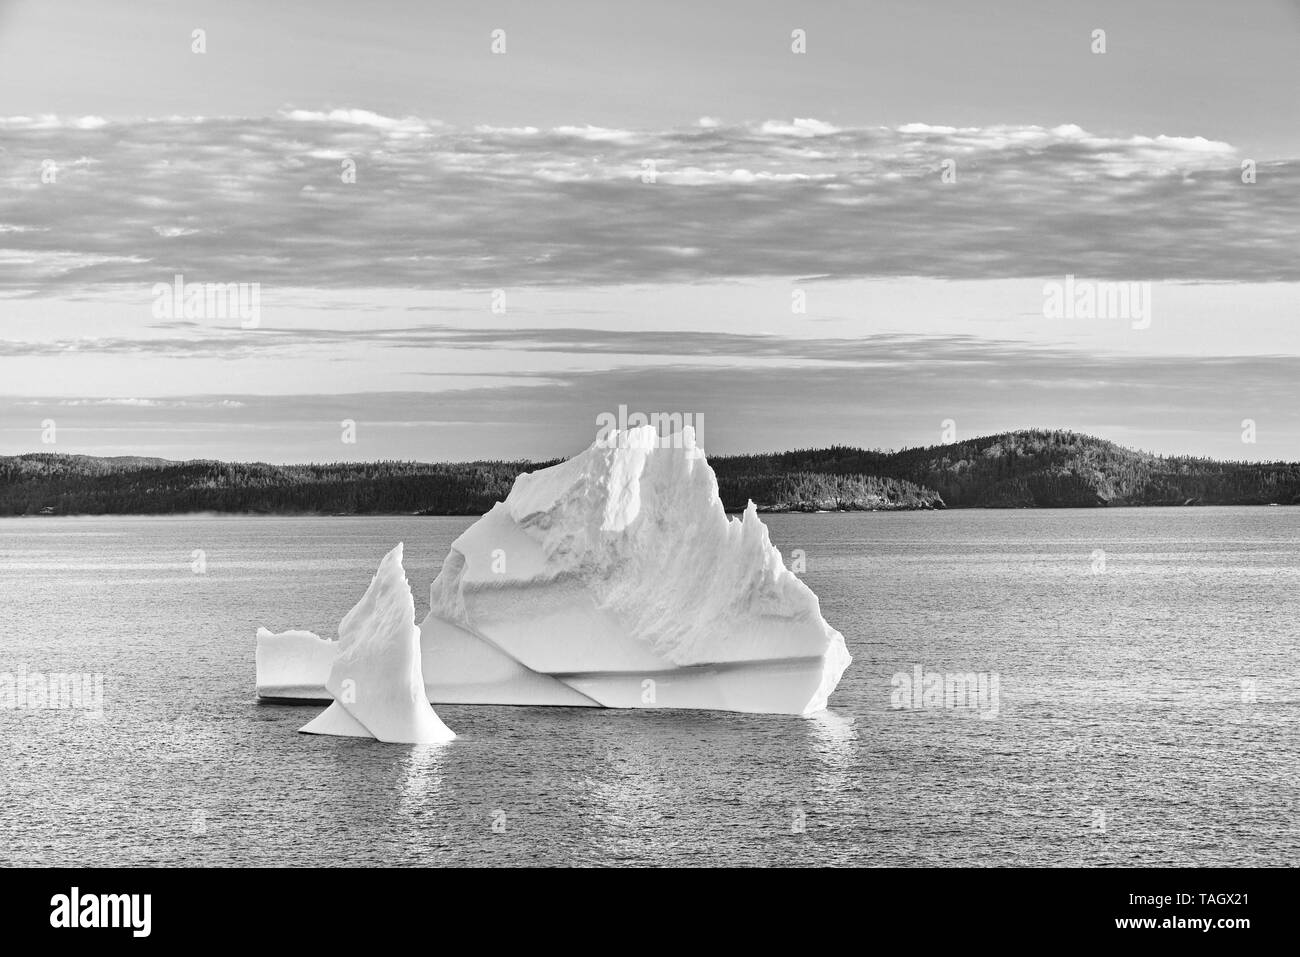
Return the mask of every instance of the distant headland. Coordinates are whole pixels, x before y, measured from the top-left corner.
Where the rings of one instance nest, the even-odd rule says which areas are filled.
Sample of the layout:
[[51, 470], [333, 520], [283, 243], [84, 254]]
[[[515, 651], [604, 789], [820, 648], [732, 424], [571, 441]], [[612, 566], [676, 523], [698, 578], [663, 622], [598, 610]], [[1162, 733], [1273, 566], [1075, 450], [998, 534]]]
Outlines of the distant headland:
[[[1255, 463], [1157, 455], [1128, 449], [1105, 440], [1068, 431], [1018, 430], [945, 445], [888, 452], [843, 446], [775, 453], [710, 457], [725, 508], [739, 512], [750, 499], [764, 512], [860, 511], [989, 508], [1300, 504], [1300, 463]], [[184, 513], [480, 515], [505, 498], [518, 474], [559, 462], [483, 461], [457, 463], [375, 462], [287, 465], [32, 453], [0, 457], [0, 516], [104, 514], [180, 514]]]

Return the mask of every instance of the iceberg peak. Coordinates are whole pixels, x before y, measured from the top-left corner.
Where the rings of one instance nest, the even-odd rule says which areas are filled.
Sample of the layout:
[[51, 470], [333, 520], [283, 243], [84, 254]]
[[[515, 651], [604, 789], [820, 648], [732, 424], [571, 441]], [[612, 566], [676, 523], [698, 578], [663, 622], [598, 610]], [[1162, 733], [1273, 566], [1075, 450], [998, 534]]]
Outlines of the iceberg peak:
[[[849, 660], [842, 637], [822, 619], [816, 595], [784, 564], [752, 502], [739, 519], [725, 515], [716, 478], [690, 428], [666, 437], [645, 426], [611, 433], [565, 463], [518, 477], [507, 499], [456, 541], [431, 591], [431, 613], [481, 637], [531, 667], [537, 666], [604, 704], [627, 706], [628, 695], [602, 692], [615, 683], [626, 687], [629, 672], [645, 672], [644, 681], [678, 670], [700, 668], [816, 671], [816, 680], [797, 708], [785, 699], [778, 707], [763, 707], [763, 693], [750, 700], [733, 680], [737, 710], [820, 710]], [[681, 707], [710, 707], [707, 694], [690, 694]], [[561, 637], [565, 631], [601, 637]], [[673, 681], [699, 684], [678, 673]]]
[[433, 710], [425, 694], [419, 630], [414, 621], [414, 603], [402, 564], [403, 546], [401, 542], [383, 558], [363, 598], [344, 617], [339, 628], [338, 648], [325, 685], [335, 701], [325, 712], [299, 730], [309, 733], [373, 737], [384, 742], [437, 743], [455, 739], [455, 734], [444, 725]]

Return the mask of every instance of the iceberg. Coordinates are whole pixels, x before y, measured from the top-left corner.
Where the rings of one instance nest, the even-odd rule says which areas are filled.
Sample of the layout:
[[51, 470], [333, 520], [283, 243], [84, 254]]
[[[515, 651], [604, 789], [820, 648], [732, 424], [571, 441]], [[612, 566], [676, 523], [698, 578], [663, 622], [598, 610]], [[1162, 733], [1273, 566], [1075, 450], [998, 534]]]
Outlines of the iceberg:
[[[751, 501], [739, 520], [724, 513], [715, 476], [690, 426], [667, 437], [645, 426], [607, 434], [570, 461], [517, 477], [509, 495], [454, 541], [430, 592], [430, 612], [418, 628], [424, 695], [430, 702], [626, 708], [687, 708], [763, 713], [808, 714], [821, 711], [851, 660], [841, 634], [823, 619], [816, 594], [786, 566]], [[261, 698], [328, 698], [341, 645], [302, 631], [273, 635], [264, 629], [257, 634], [257, 687]]]
[[[402, 564], [403, 545], [399, 543], [382, 561], [365, 595], [340, 623], [336, 646], [324, 685], [335, 701], [321, 714], [299, 730], [307, 733], [363, 737], [398, 743], [441, 743], [457, 737], [436, 715], [425, 692], [419, 630], [414, 621], [414, 604]], [[294, 632], [272, 637], [296, 654], [286, 661], [307, 660], [317, 666], [323, 662], [308, 652], [302, 660], [298, 656], [320, 639], [310, 633]], [[277, 661], [274, 667], [285, 667], [285, 661]]]

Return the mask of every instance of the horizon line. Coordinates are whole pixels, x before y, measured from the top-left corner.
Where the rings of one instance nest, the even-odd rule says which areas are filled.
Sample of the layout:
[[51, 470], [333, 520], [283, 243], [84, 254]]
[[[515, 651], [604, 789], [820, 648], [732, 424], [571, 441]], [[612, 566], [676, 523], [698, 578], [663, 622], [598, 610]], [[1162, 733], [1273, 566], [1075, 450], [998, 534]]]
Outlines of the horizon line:
[[[887, 455], [896, 455], [908, 452], [948, 448], [1009, 436], [1037, 434], [1065, 434], [1107, 444], [1122, 450], [1166, 460], [1186, 460], [1251, 466], [1300, 465], [1300, 460], [1280, 459], [1257, 460], [1224, 458], [1186, 453], [1164, 453], [1126, 445], [1102, 436], [1064, 428], [1035, 428], [1031, 427], [986, 433], [950, 442], [925, 445], [906, 445], [890, 449], [838, 443], [792, 447], [781, 450], [708, 453], [702, 445], [697, 447], [709, 459], [727, 459], [760, 456], [773, 456], [802, 452], [818, 452], [838, 449]], [[400, 463], [419, 465], [456, 465], [480, 463], [525, 463], [543, 465], [566, 461], [595, 446], [594, 442], [574, 452], [545, 458], [495, 458], [439, 459], [395, 458], [312, 460], [296, 462], [274, 462], [258, 459], [189, 458], [177, 459], [138, 454], [101, 455], [92, 453], [39, 450], [0, 454], [0, 459], [16, 459], [42, 455], [86, 458], [107, 461], [135, 459], [172, 465], [212, 463], [227, 465], [262, 465], [279, 468]], [[669, 438], [680, 433], [660, 433], [660, 438]]]

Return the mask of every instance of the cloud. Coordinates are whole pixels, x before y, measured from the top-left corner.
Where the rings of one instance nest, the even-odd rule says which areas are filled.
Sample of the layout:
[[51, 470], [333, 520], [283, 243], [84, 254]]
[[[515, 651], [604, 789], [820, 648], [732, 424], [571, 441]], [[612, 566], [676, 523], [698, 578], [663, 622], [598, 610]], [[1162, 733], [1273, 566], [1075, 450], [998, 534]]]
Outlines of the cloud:
[[288, 111], [284, 115], [287, 119], [295, 122], [318, 123], [347, 126], [352, 125], [369, 127], [388, 132], [413, 133], [426, 133], [442, 125], [439, 121], [420, 119], [415, 117], [395, 118], [387, 117], [364, 109], [337, 109], [326, 112], [301, 110]]
[[246, 403], [232, 399], [208, 400], [137, 398], [126, 397], [124, 398], [88, 398], [25, 400], [14, 402], [18, 406], [43, 407], [111, 407], [165, 409], [210, 408], [221, 409], [240, 408]]
[[637, 134], [630, 131], [598, 127], [588, 125], [583, 127], [573, 126], [563, 126], [555, 128], [554, 133], [559, 136], [576, 138], [596, 143], [626, 143], [637, 139]]
[[43, 114], [35, 117], [22, 116], [0, 117], [0, 129], [13, 131], [20, 130], [57, 130], [61, 129], [80, 130], [94, 130], [107, 126], [109, 121], [99, 116], [63, 117], [52, 114]]
[[[1025, 427], [1071, 428], [1153, 451], [1267, 459], [1293, 457], [1300, 413], [1290, 399], [1300, 368], [1300, 359], [1276, 357], [1217, 359], [1089, 356], [1046, 350], [1020, 350], [1014, 362], [990, 371], [996, 348], [950, 340], [942, 343], [897, 343], [892, 353], [901, 361], [865, 372], [851, 363], [819, 368], [702, 368], [688, 364], [640, 369], [515, 375], [511, 384], [438, 392], [372, 392], [319, 395], [208, 395], [179, 397], [177, 407], [148, 404], [116, 406], [92, 400], [10, 400], [0, 395], [0, 453], [41, 450], [41, 421], [48, 416], [58, 421], [59, 451], [292, 461], [398, 458], [433, 460], [528, 457], [537, 460], [573, 454], [593, 441], [597, 415], [627, 404], [631, 410], [704, 414], [704, 445], [710, 453], [779, 450], [836, 443], [873, 447], [937, 444], [944, 419], [954, 418], [963, 437]], [[1233, 382], [1235, 401], [1261, 423], [1261, 445], [1242, 446], [1239, 414], [1224, 411], [1223, 382]], [[341, 445], [339, 423], [346, 418], [357, 422], [358, 444]], [[1188, 422], [1200, 423], [1198, 433], [1188, 434]]]
[[[181, 272], [197, 281], [246, 282], [309, 288], [490, 288], [528, 285], [628, 283], [764, 276], [993, 278], [1083, 275], [1109, 279], [1263, 281], [1300, 279], [1300, 158], [1259, 162], [1254, 185], [1241, 182], [1241, 154], [1214, 138], [1153, 135], [1100, 136], [1073, 125], [964, 128], [914, 123], [896, 128], [840, 128], [811, 117], [729, 125], [716, 120], [672, 130], [618, 130], [589, 126], [454, 129], [431, 119], [386, 117], [361, 109], [292, 110], [272, 117], [114, 120], [41, 116], [3, 119], [4, 146], [0, 153], [1, 288], [43, 295], [113, 283], [154, 283]], [[47, 161], [54, 165], [54, 182], [41, 180]]]
[[369, 345], [409, 351], [423, 349], [505, 350], [580, 355], [653, 357], [708, 362], [856, 365], [875, 368], [913, 363], [959, 362], [969, 364], [1003, 365], [1020, 361], [1027, 349], [1023, 345], [962, 335], [917, 337], [890, 333], [848, 338], [809, 338], [778, 335], [676, 330], [599, 329], [582, 327], [507, 328], [471, 328], [439, 324], [402, 327], [316, 328], [311, 327], [239, 329], [234, 327], [202, 329], [191, 322], [158, 323], [155, 329], [187, 335], [91, 337], [37, 341], [0, 339], [0, 358], [66, 357], [72, 355], [133, 356], [177, 359], [202, 357], [235, 360], [274, 354], [279, 350], [297, 356], [314, 347]]
[[778, 359], [792, 363], [809, 362], [877, 364], [913, 358], [937, 359], [960, 344], [971, 357], [976, 349], [989, 358], [1013, 359], [1018, 353], [999, 353], [1003, 345], [962, 336], [926, 338], [886, 335], [853, 338], [798, 338], [773, 335], [671, 330], [634, 330], [578, 328], [470, 328], [436, 324], [407, 327], [313, 328], [202, 329], [185, 321], [157, 324], [160, 331], [189, 333], [185, 335], [94, 337], [37, 341], [0, 340], [0, 357], [60, 357], [72, 355], [137, 355], [154, 357], [243, 359], [287, 349], [296, 353], [313, 346], [368, 345], [402, 349], [476, 349], [560, 353], [570, 355], [616, 355], [735, 360]]
[[820, 136], [825, 136], [841, 132], [839, 128], [827, 123], [811, 118], [796, 118], [791, 122], [769, 120], [761, 124], [760, 133], [771, 135], [807, 137]]

